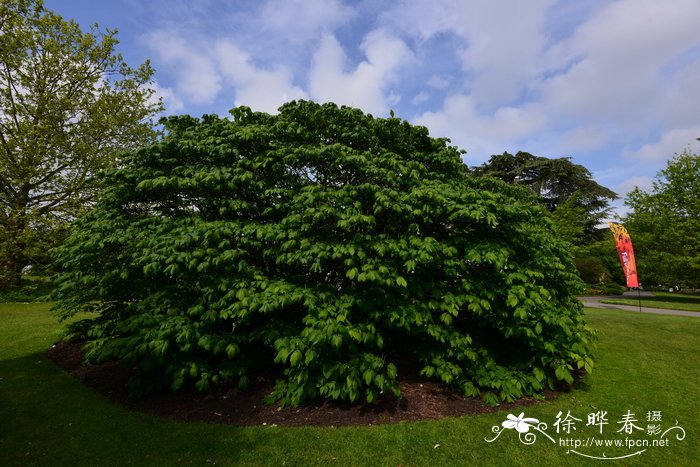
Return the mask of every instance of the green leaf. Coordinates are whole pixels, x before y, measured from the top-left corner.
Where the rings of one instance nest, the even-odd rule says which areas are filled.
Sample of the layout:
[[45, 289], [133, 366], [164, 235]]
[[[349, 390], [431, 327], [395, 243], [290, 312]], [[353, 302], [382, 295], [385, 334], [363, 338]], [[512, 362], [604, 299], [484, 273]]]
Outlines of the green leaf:
[[500, 401], [498, 397], [492, 392], [488, 391], [483, 394], [483, 398], [485, 403], [491, 406], [496, 406], [500, 405]]
[[397, 370], [395, 365], [391, 363], [390, 362], [387, 366], [387, 375], [392, 381], [396, 379], [397, 375]]
[[362, 338], [361, 332], [355, 329], [351, 329], [349, 330], [348, 331], [348, 335], [353, 339], [358, 342], [359, 342], [363, 339]]
[[226, 348], [225, 352], [226, 352], [228, 358], [233, 358], [238, 354], [239, 350], [238, 346], [237, 346], [233, 344], [229, 344]]
[[301, 351], [297, 349], [292, 352], [289, 358], [290, 364], [292, 367], [297, 366], [297, 365], [300, 361], [302, 357], [302, 355]]
[[563, 380], [568, 383], [570, 384], [574, 381], [569, 370], [566, 366], [560, 366], [556, 368], [555, 372], [555, 376], [556, 376], [558, 380]]
[[335, 348], [340, 348], [340, 347], [342, 344], [343, 339], [341, 335], [337, 334], [336, 334], [332, 336], [331, 341], [331, 345]]
[[541, 382], [545, 381], [546, 377], [545, 371], [540, 368], [536, 367], [533, 370], [535, 376], [537, 380]]

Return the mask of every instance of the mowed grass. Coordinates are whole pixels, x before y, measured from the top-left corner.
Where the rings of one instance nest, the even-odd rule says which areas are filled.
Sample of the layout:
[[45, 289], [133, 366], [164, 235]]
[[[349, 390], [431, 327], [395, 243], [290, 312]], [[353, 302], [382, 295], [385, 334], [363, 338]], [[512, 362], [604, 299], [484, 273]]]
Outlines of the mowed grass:
[[[427, 466], [478, 465], [599, 465], [602, 461], [580, 457], [559, 444], [561, 438], [594, 436], [598, 430], [585, 426], [587, 414], [599, 410], [608, 411], [609, 424], [598, 438], [624, 439], [624, 433], [616, 433], [622, 416], [629, 411], [636, 414], [637, 424], [646, 427], [646, 413], [660, 411], [664, 430], [677, 422], [687, 433], [682, 442], [669, 433], [669, 446], [650, 448], [641, 454], [615, 462], [619, 465], [695, 465], [700, 451], [700, 410], [697, 403], [700, 374], [696, 350], [700, 339], [700, 319], [670, 316], [642, 315], [613, 310], [587, 309], [587, 321], [599, 331], [600, 339], [595, 371], [583, 386], [552, 401], [521, 409], [417, 423], [339, 428], [235, 427], [215, 424], [175, 422], [128, 410], [87, 389], [45, 358], [43, 354], [57, 337], [60, 326], [45, 304], [0, 304], [0, 465], [80, 466], [85, 465], [350, 465]], [[520, 443], [515, 430], [506, 430], [491, 444], [484, 440], [495, 436], [492, 432], [511, 412], [537, 418], [550, 426], [545, 431], [558, 441], [553, 444], [542, 435], [530, 446]], [[556, 434], [553, 424], [559, 411], [568, 412], [582, 420], [572, 435]], [[610, 457], [628, 455], [641, 449], [611, 448], [579, 449], [583, 453]], [[634, 437], [646, 438], [642, 432]]]
[[601, 303], [637, 306], [641, 303], [642, 306], [647, 307], [699, 312], [700, 312], [700, 295], [693, 295], [664, 292], [654, 292], [654, 297], [624, 298], [619, 298], [600, 300]]

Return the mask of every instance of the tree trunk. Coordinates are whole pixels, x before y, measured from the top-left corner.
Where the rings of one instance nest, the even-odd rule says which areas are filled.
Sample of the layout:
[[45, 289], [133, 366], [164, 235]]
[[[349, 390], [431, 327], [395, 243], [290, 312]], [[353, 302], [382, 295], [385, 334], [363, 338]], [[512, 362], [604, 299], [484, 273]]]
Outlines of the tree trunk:
[[4, 258], [0, 258], [0, 289], [10, 289], [19, 287], [21, 283], [22, 271], [25, 266], [22, 262], [3, 257]]
[[22, 273], [24, 268], [28, 263], [22, 242], [25, 225], [23, 219], [15, 217], [10, 217], [4, 225], [0, 226], [0, 264], [0, 288], [12, 288], [19, 287], [21, 283]]

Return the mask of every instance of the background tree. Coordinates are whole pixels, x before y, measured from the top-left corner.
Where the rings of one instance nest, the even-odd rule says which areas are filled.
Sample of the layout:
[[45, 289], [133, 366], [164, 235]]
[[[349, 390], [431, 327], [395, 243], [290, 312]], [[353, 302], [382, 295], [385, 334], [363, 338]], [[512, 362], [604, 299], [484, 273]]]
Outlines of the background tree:
[[0, 287], [18, 285], [25, 266], [47, 263], [47, 250], [59, 242], [62, 230], [94, 199], [95, 190], [86, 182], [94, 173], [116, 163], [120, 152], [138, 147], [153, 140], [154, 132], [150, 120], [161, 109], [161, 103], [154, 98], [154, 91], [148, 87], [153, 72], [148, 63], [136, 68], [130, 68], [116, 51], [116, 31], [101, 31], [95, 25], [89, 33], [83, 33], [78, 25], [44, 9], [40, 0], [0, 0]]
[[613, 294], [622, 292], [627, 289], [618, 284], [625, 284], [626, 280], [617, 255], [615, 241], [609, 229], [604, 231], [604, 239], [579, 246], [573, 247], [574, 262], [581, 278], [595, 289], [603, 290], [606, 294]]
[[[500, 155], [494, 155], [483, 165], [473, 168], [475, 175], [495, 177], [511, 184], [523, 185], [536, 195], [545, 207], [554, 214], [553, 219], [567, 240], [586, 243], [600, 239], [600, 232], [597, 227], [603, 218], [609, 216], [609, 202], [618, 197], [614, 192], [592, 180], [592, 175], [585, 167], [571, 162], [570, 158], [559, 158], [553, 159], [536, 156], [526, 152], [519, 152], [514, 155], [505, 152]], [[557, 213], [561, 209], [567, 211]]]
[[625, 203], [632, 210], [623, 220], [633, 240], [640, 280], [650, 285], [656, 285], [700, 288], [700, 206], [700, 156], [686, 151], [667, 162], [667, 167], [659, 172], [650, 193], [637, 188], [629, 193]]
[[237, 107], [233, 120], [213, 116], [169, 118], [165, 123], [169, 133], [162, 141], [124, 157], [122, 168], [104, 173], [105, 190], [95, 210], [79, 220], [58, 256], [61, 266], [55, 298], [65, 317], [84, 310], [98, 313], [73, 328], [88, 339], [87, 355], [93, 362], [116, 357], [141, 368], [133, 388], [141, 391], [195, 385], [200, 391], [230, 379], [243, 386], [259, 371], [281, 371], [274, 397], [294, 406], [318, 398], [370, 401], [399, 390], [396, 374], [418, 371], [473, 396], [480, 394], [491, 403], [537, 393], [559, 381], [572, 382], [576, 371], [591, 371], [591, 332], [584, 326], [581, 303], [575, 296], [581, 284], [573, 271], [566, 244], [555, 237], [541, 207], [519, 196], [521, 190], [496, 180], [469, 176], [459, 150], [398, 118], [376, 119], [355, 109], [293, 101], [273, 116]]

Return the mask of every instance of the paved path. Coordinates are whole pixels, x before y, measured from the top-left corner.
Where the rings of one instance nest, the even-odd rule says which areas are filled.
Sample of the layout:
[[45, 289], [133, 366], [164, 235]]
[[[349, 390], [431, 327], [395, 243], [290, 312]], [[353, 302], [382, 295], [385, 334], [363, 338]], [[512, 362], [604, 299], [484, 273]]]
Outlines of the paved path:
[[[634, 312], [640, 312], [640, 306], [635, 306], [600, 303], [600, 300], [620, 298], [617, 296], [584, 296], [578, 298], [583, 302], [585, 307], [616, 309], [624, 310]], [[641, 307], [641, 312], [644, 313], [685, 316], [696, 317], [700, 318], [700, 312], [664, 309], [647, 307]]]

